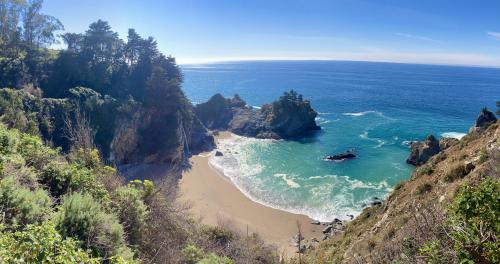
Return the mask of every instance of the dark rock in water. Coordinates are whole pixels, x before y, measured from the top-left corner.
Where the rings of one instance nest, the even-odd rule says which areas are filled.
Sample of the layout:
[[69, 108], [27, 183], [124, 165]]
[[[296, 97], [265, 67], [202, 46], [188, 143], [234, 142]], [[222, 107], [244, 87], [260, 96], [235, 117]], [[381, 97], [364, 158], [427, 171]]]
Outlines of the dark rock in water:
[[316, 225], [320, 225], [321, 223], [321, 222], [317, 220], [313, 220], [311, 223], [311, 224]]
[[433, 156], [439, 153], [441, 149], [440, 148], [439, 142], [433, 135], [429, 135], [424, 142], [417, 142], [411, 144], [411, 151], [409, 156], [406, 162], [416, 166], [421, 165], [431, 158]]
[[350, 220], [354, 219], [354, 215], [350, 214], [348, 215], [347, 215], [350, 219]]
[[348, 150], [348, 151], [341, 153], [325, 157], [326, 160], [338, 161], [348, 159], [355, 158], [356, 156], [353, 150]]
[[290, 139], [302, 136], [311, 131], [320, 130], [315, 121], [317, 113], [310, 105], [310, 101], [304, 100], [296, 92], [292, 91], [286, 93], [276, 101], [271, 104], [267, 104], [258, 109], [247, 106], [246, 102], [236, 95], [231, 99], [227, 99], [218, 94], [214, 95], [209, 101], [195, 106], [195, 113], [205, 126], [211, 129], [219, 129], [228, 130], [239, 135], [259, 138], [272, 139]]
[[497, 119], [494, 113], [490, 111], [486, 108], [483, 108], [481, 111], [480, 115], [477, 118], [475, 123], [475, 127], [482, 128], [484, 128], [497, 121]]
[[223, 153], [219, 151], [216, 151], [215, 154], [215, 156], [223, 156]]
[[339, 224], [340, 223], [341, 225], [342, 221], [339, 219], [337, 218], [336, 217], [332, 223]]

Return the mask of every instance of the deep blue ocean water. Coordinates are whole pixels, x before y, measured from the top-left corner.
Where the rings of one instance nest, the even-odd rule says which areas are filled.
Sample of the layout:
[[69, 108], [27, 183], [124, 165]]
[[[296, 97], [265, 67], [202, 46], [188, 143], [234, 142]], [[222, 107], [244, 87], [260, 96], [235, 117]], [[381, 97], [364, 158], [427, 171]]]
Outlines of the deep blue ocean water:
[[[427, 134], [455, 137], [467, 132], [482, 107], [496, 109], [495, 102], [500, 100], [500, 69], [388, 63], [324, 61], [275, 61], [271, 62], [241, 62], [182, 66], [185, 80], [183, 88], [188, 98], [195, 103], [205, 101], [217, 92], [229, 97], [238, 93], [249, 105], [258, 106], [275, 100], [286, 90], [293, 89], [303, 94], [319, 113], [317, 121], [323, 130], [315, 136], [298, 141], [281, 141], [259, 140], [237, 137], [223, 141], [220, 147], [225, 153], [224, 157], [210, 157], [210, 163], [222, 172], [244, 193], [252, 199], [263, 204], [292, 212], [306, 214], [313, 218], [326, 221], [336, 217], [345, 219], [347, 214], [359, 214], [364, 203], [375, 197], [384, 197], [398, 181], [409, 178], [413, 168], [404, 163], [409, 152], [408, 141], [424, 139]], [[354, 147], [359, 155], [357, 159], [341, 162], [330, 162], [322, 160], [325, 155], [341, 152]]]

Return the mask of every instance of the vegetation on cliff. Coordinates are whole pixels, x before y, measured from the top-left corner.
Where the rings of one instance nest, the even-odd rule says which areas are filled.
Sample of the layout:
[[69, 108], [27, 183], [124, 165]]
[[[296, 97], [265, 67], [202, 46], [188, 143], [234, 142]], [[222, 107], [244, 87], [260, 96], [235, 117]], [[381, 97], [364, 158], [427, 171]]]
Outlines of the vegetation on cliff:
[[9, 87], [15, 90], [2, 90], [0, 96], [0, 111], [3, 119], [8, 125], [40, 136], [67, 151], [75, 139], [68, 135], [68, 126], [71, 130], [82, 125], [86, 126], [105, 159], [111, 159], [118, 164], [137, 163], [171, 163], [182, 158], [187, 149], [191, 151], [205, 150], [212, 146], [213, 140], [197, 119], [190, 104], [181, 90], [182, 74], [173, 57], [167, 57], [158, 50], [156, 41], [152, 37], [143, 38], [134, 29], [130, 29], [126, 41], [121, 40], [106, 21], [99, 20], [91, 24], [84, 34], [66, 33], [61, 36], [68, 48], [56, 51], [48, 47], [56, 41], [55, 34], [64, 26], [55, 18], [41, 13], [42, 0], [26, 1], [7, 0], [0, 2], [0, 87]]
[[23, 261], [30, 263], [162, 263], [166, 261], [170, 263], [275, 263], [276, 257], [272, 248], [268, 247], [255, 235], [242, 237], [226, 228], [199, 225], [184, 212], [183, 206], [174, 203], [167, 195], [168, 185], [156, 185], [147, 180], [136, 180], [126, 183], [116, 172], [114, 168], [104, 165], [95, 149], [75, 149], [68, 155], [62, 155], [59, 150], [46, 146], [40, 138], [0, 125], [0, 213], [2, 217], [0, 224], [0, 263], [16, 263]]

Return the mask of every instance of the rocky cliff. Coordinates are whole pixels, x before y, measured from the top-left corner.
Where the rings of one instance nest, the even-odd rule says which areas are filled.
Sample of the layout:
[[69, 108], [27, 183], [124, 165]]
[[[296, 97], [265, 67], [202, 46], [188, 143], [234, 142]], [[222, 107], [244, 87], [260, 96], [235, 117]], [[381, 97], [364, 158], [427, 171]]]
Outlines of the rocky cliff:
[[213, 137], [195, 115], [192, 105], [183, 99], [176, 109], [147, 107], [143, 104], [132, 100], [126, 101], [120, 101], [108, 96], [104, 96], [89, 88], [78, 87], [70, 90], [70, 96], [63, 99], [42, 98], [28, 93], [22, 90], [0, 89], [0, 119], [9, 126], [33, 134], [40, 134], [45, 140], [67, 152], [74, 146], [77, 140], [81, 140], [82, 133], [87, 132], [88, 141], [93, 143], [91, 147], [97, 147], [105, 159], [113, 161], [118, 165], [145, 164], [180, 164], [186, 154], [195, 153], [211, 149], [214, 145]]
[[204, 125], [208, 128], [214, 130], [228, 130], [236, 134], [249, 137], [279, 139], [292, 139], [320, 129], [315, 120], [317, 113], [311, 106], [309, 101], [302, 99], [302, 96], [293, 91], [286, 93], [276, 101], [270, 104], [263, 105], [260, 109], [256, 109], [247, 105], [240, 97], [236, 95], [232, 98], [224, 98], [221, 94], [216, 94], [206, 102], [195, 106], [195, 113]]
[[214, 141], [212, 136], [196, 117], [192, 111], [191, 106], [186, 106], [185, 111], [179, 111], [167, 112], [155, 109], [151, 109], [145, 108], [139, 104], [130, 103], [126, 108], [123, 108], [118, 117], [115, 131], [115, 135], [111, 144], [113, 159], [117, 164], [181, 164], [186, 154], [191, 154], [212, 149], [214, 145]]

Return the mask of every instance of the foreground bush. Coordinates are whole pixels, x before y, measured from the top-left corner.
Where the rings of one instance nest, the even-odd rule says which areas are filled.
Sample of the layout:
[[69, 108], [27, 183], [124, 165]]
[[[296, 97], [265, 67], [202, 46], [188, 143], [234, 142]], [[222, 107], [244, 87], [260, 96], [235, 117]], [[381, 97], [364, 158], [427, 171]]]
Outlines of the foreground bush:
[[475, 187], [468, 185], [464, 185], [457, 193], [450, 211], [450, 218], [452, 230], [451, 236], [454, 238], [456, 250], [462, 263], [474, 263], [474, 260], [483, 263], [500, 263], [500, 241], [498, 236], [500, 233], [500, 180], [492, 178], [488, 178]]
[[96, 256], [109, 257], [115, 255], [121, 255], [127, 259], [132, 257], [125, 245], [124, 234], [123, 228], [118, 221], [116, 216], [105, 211], [99, 203], [94, 200], [91, 195], [86, 194], [76, 193], [64, 197], [63, 202], [58, 211], [55, 217], [55, 222], [58, 229], [64, 237], [72, 237], [84, 242], [84, 247], [91, 249]]
[[48, 214], [50, 211], [51, 200], [48, 195], [44, 190], [40, 190], [32, 191], [16, 183], [14, 177], [8, 177], [0, 181], [0, 213], [2, 213], [2, 222], [13, 226], [30, 224], [39, 222], [47, 218]]
[[64, 239], [56, 230], [53, 222], [46, 222], [41, 225], [28, 225], [25, 230], [14, 232], [7, 232], [4, 230], [5, 226], [0, 226], [0, 263], [45, 263], [49, 264], [78, 263], [100, 263], [100, 259], [91, 257], [88, 253], [80, 248], [77, 241], [72, 239]]

